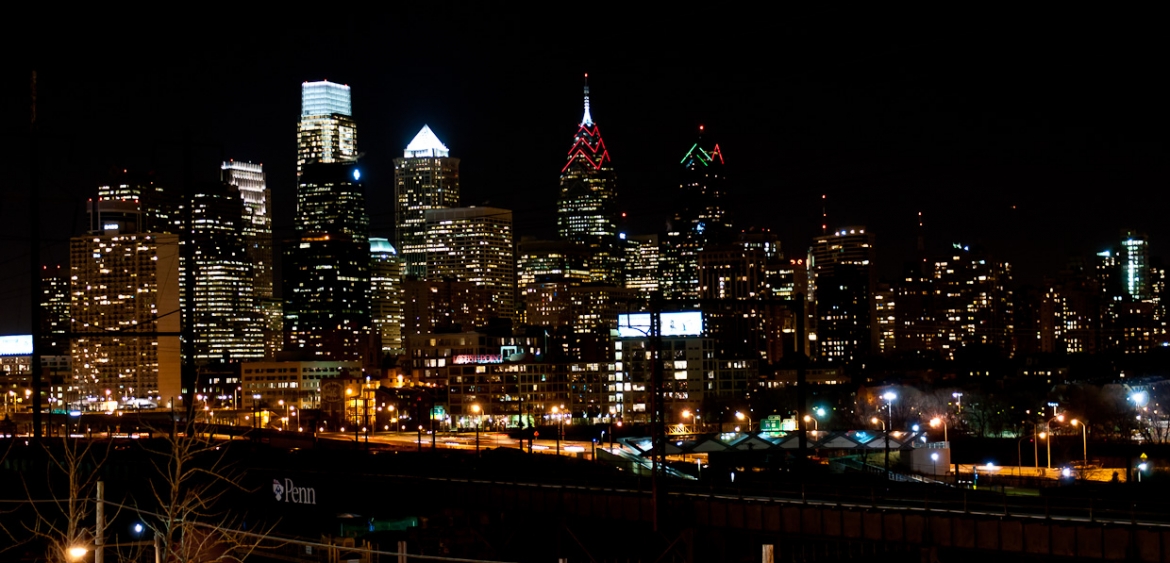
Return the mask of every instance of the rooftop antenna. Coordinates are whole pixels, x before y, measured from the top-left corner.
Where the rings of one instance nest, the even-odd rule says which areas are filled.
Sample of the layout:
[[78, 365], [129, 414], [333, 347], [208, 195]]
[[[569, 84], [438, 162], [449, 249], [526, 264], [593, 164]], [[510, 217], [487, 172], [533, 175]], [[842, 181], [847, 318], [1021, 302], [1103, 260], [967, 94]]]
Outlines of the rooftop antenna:
[[581, 125], [588, 126], [593, 125], [593, 122], [590, 111], [590, 104], [588, 80], [588, 72], [583, 75], [585, 80], [584, 87], [584, 112]]

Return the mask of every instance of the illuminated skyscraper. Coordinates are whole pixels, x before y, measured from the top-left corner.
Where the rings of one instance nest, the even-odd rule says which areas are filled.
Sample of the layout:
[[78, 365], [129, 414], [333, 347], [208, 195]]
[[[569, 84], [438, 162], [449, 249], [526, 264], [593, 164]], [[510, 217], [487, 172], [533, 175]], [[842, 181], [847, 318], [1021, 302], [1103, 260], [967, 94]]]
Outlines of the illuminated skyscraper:
[[876, 272], [874, 268], [874, 235], [862, 227], [847, 227], [815, 238], [811, 252], [816, 296], [817, 336], [820, 357], [829, 361], [846, 363], [863, 359], [875, 348], [876, 337], [875, 324], [876, 307], [873, 298], [876, 282]]
[[424, 126], [404, 150], [404, 156], [395, 160], [395, 216], [397, 231], [397, 249], [404, 262], [407, 275], [423, 278], [427, 277], [426, 222], [426, 211], [458, 207], [460, 198], [459, 177], [459, 159], [449, 157], [449, 150], [435, 135], [428, 126]]
[[[198, 363], [222, 360], [258, 359], [264, 357], [264, 331], [263, 318], [255, 296], [255, 277], [248, 239], [250, 218], [246, 217], [244, 200], [235, 186], [222, 182], [199, 187], [192, 196], [192, 225], [189, 237], [179, 244], [194, 244], [192, 255], [193, 276], [181, 278], [194, 280], [192, 317], [194, 360]], [[180, 260], [181, 271], [188, 267], [185, 257]]]
[[668, 299], [677, 300], [696, 299], [699, 295], [698, 254], [711, 245], [730, 242], [731, 226], [722, 204], [725, 179], [723, 153], [718, 144], [709, 145], [701, 138], [704, 127], [700, 126], [700, 137], [681, 160], [682, 174], [676, 205], [678, 210], [670, 224], [665, 240], [662, 273], [663, 296]]
[[1126, 294], [1132, 299], [1136, 301], [1148, 299], [1152, 296], [1150, 289], [1150, 267], [1148, 239], [1145, 234], [1126, 229], [1121, 232], [1121, 252], [1119, 256], [1121, 263], [1121, 283]]
[[267, 299], [273, 296], [273, 259], [270, 200], [270, 192], [266, 186], [266, 179], [262, 165], [245, 162], [230, 161], [222, 164], [223, 181], [237, 188], [244, 203], [244, 214], [242, 228], [248, 257], [253, 266], [255, 294], [257, 299]]
[[295, 226], [298, 237], [286, 245], [283, 277], [285, 302], [285, 350], [302, 350], [313, 356], [337, 360], [362, 360], [371, 321], [370, 300], [370, 274], [371, 258], [368, 237], [368, 224], [360, 169], [355, 161], [330, 163], [310, 163], [305, 166], [298, 187], [299, 207]]
[[512, 216], [511, 210], [488, 207], [466, 207], [468, 208], [434, 209], [425, 211], [427, 256], [427, 276], [432, 279], [448, 279], [461, 282], [470, 282], [489, 289], [495, 317], [512, 319], [515, 314], [515, 295], [516, 287]]
[[302, 83], [302, 108], [298, 131], [297, 173], [300, 177], [306, 164], [312, 162], [328, 163], [353, 160], [358, 156], [356, 141], [356, 126], [353, 119], [349, 86], [323, 81]]
[[1014, 354], [1014, 308], [1010, 264], [996, 261], [983, 252], [957, 246], [949, 257], [935, 261], [932, 303], [936, 328], [935, 341], [943, 358], [952, 359], [956, 351], [965, 346], [979, 345], [997, 347], [1006, 357]]
[[74, 237], [70, 244], [71, 300], [71, 358], [75, 387], [83, 398], [120, 400], [124, 398], [152, 399], [158, 405], [180, 395], [179, 298], [179, 241], [177, 235], [142, 233], [120, 234], [111, 228], [110, 233]]
[[372, 311], [372, 323], [380, 335], [382, 350], [395, 353], [401, 352], [403, 348], [402, 330], [403, 326], [403, 281], [402, 264], [395, 249], [387, 239], [370, 237], [370, 249], [372, 261], [370, 274], [372, 289], [371, 301]]
[[584, 89], [584, 113], [561, 173], [557, 215], [558, 233], [560, 237], [589, 246], [595, 255], [593, 281], [614, 284], [623, 283], [623, 256], [618, 239], [615, 176], [607, 149], [597, 126], [591, 118], [589, 88], [587, 82]]

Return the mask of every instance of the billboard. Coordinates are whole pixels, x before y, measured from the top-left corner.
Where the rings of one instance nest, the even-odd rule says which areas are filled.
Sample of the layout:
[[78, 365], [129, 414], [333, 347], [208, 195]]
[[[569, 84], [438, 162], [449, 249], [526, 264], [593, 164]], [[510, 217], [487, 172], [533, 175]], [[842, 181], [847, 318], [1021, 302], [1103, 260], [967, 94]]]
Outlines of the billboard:
[[[660, 314], [661, 324], [661, 336], [665, 337], [688, 336], [700, 336], [703, 332], [703, 319], [701, 311], [684, 311], [682, 312], [665, 312]], [[640, 338], [649, 336], [650, 328], [650, 313], [618, 314], [618, 331], [620, 337], [631, 338]]]
[[18, 356], [31, 355], [33, 351], [33, 346], [32, 335], [13, 335], [9, 336], [0, 336], [0, 356]]

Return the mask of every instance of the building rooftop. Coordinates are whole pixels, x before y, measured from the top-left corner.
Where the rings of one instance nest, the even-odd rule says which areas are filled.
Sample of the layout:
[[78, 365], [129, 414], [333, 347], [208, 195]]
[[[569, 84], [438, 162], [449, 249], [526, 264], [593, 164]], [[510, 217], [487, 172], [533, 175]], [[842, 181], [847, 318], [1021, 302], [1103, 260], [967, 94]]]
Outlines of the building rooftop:
[[420, 131], [408, 145], [404, 151], [404, 158], [444, 158], [449, 156], [449, 150], [438, 138], [431, 130], [428, 125], [424, 125]]

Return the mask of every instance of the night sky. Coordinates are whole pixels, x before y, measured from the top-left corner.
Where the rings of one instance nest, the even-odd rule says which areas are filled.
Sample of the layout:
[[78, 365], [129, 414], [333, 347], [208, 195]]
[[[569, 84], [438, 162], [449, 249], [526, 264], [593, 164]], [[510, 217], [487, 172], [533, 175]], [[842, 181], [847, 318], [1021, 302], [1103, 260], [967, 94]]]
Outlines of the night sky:
[[274, 195], [276, 238], [290, 236], [295, 195], [295, 152], [301, 81], [326, 79], [351, 85], [373, 235], [389, 236], [393, 228], [393, 161], [425, 122], [461, 160], [463, 204], [513, 208], [518, 234], [551, 235], [559, 172], [581, 116], [582, 73], [589, 72], [593, 113], [611, 153], [630, 233], [655, 232], [669, 213], [679, 162], [702, 124], [724, 150], [730, 182], [728, 203], [738, 227], [761, 226], [777, 231], [790, 255], [802, 254], [820, 228], [821, 194], [828, 194], [829, 227], [864, 224], [876, 233], [880, 273], [895, 278], [913, 253], [918, 211], [925, 214], [928, 246], [941, 252], [955, 242], [981, 246], [1014, 264], [1018, 283], [1037, 283], [1072, 256], [1088, 256], [1117, 242], [1119, 228], [1132, 227], [1149, 233], [1154, 255], [1163, 255], [1168, 242], [1166, 45], [1155, 18], [1132, 13], [1114, 22], [1099, 15], [898, 14], [827, 11], [808, 15], [707, 9], [689, 14], [681, 4], [654, 18], [596, 6], [542, 13], [445, 4], [394, 15], [353, 12], [329, 15], [327, 6], [294, 13], [224, 11], [173, 19], [109, 14], [26, 28], [4, 37], [6, 71], [0, 74], [0, 141], [11, 165], [0, 205], [0, 333], [27, 332], [28, 72], [39, 70], [40, 173], [46, 263], [67, 263], [67, 238], [82, 232], [84, 203], [112, 167], [154, 168], [166, 184], [181, 186], [184, 137], [194, 141], [192, 160], [198, 179], [216, 179], [220, 156], [263, 163]]

